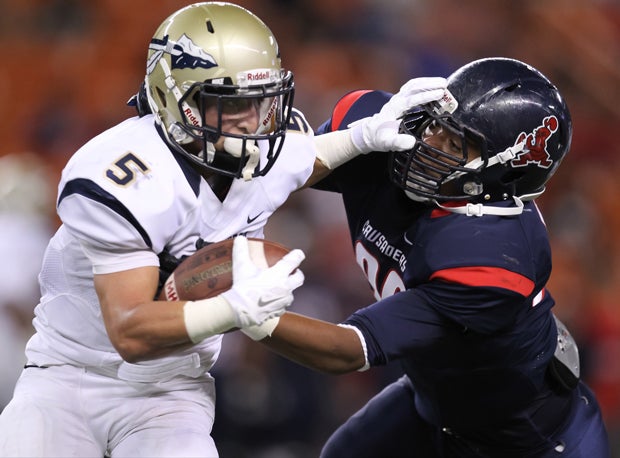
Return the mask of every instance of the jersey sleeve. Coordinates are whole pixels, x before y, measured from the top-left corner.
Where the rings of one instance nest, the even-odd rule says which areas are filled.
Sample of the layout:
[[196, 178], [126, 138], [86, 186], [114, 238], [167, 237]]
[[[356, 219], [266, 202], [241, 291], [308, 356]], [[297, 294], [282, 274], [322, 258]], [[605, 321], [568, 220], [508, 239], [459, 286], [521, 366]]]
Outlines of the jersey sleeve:
[[407, 290], [391, 296], [353, 313], [343, 324], [354, 326], [360, 330], [366, 343], [368, 362], [371, 366], [384, 365], [403, 356], [430, 346], [444, 334], [444, 328], [448, 325], [448, 321], [432, 307], [424, 297], [415, 290]]
[[460, 215], [432, 216], [419, 224], [418, 229], [407, 234], [408, 238], [416, 241], [416, 249], [409, 251], [407, 264], [409, 268], [405, 282], [408, 288], [429, 287], [427, 294], [440, 312], [464, 326], [482, 333], [492, 333], [512, 324], [523, 311], [531, 307], [536, 296], [541, 293], [549, 277], [551, 269], [550, 249], [547, 241], [545, 229], [535, 212], [528, 211], [516, 219], [490, 215], [483, 218], [477, 218]]
[[[495, 332], [498, 323], [509, 320], [523, 303], [523, 297], [506, 291], [500, 292], [484, 288], [474, 289], [443, 282], [432, 282], [416, 288], [398, 293], [357, 311], [348, 318], [344, 323], [358, 328], [364, 337], [368, 353], [368, 361], [371, 366], [384, 365], [391, 361], [415, 355], [422, 359], [434, 354], [437, 358], [450, 347], [445, 344], [455, 337], [469, 331], [482, 332]], [[468, 323], [476, 328], [469, 328]]]
[[280, 189], [279, 194], [283, 199], [275, 199], [274, 209], [279, 207], [283, 203], [290, 193], [304, 185], [312, 173], [316, 156], [316, 150], [314, 142], [314, 131], [302, 112], [293, 108], [280, 155], [266, 177], [277, 177], [270, 181], [271, 185]]
[[106, 193], [94, 183], [87, 180], [78, 180], [68, 184], [58, 206], [58, 213], [66, 229], [77, 239], [92, 263], [94, 273], [107, 273], [149, 265], [159, 266], [158, 258], [152, 250], [150, 236], [143, 226], [124, 205], [110, 194]]
[[152, 121], [130, 119], [93, 139], [81, 148], [69, 161], [62, 174], [57, 202], [57, 212], [65, 228], [77, 241], [92, 263], [94, 272], [106, 273], [149, 265], [159, 266], [157, 255], [171, 242], [174, 235], [196, 211], [196, 189], [192, 185], [174, 157], [154, 133]]

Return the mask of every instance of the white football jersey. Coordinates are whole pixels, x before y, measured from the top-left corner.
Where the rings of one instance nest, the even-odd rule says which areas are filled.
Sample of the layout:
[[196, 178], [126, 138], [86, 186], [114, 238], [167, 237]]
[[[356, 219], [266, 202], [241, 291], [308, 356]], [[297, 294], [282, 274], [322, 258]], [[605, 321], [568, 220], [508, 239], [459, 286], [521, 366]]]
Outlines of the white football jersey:
[[[36, 332], [27, 345], [26, 354], [29, 362], [41, 366], [63, 364], [118, 369], [119, 378], [138, 381], [160, 380], [179, 374], [195, 377], [207, 372], [218, 357], [222, 336], [209, 338], [185, 351], [156, 360], [135, 364], [124, 363], [107, 336], [93, 280], [93, 274], [111, 273], [144, 266], [159, 266], [158, 254], [165, 249], [178, 258], [193, 253], [198, 237], [212, 243], [239, 234], [261, 238], [269, 216], [288, 198], [289, 194], [303, 185], [312, 172], [315, 156], [313, 133], [301, 113], [295, 112], [293, 126], [288, 132], [280, 156], [267, 174], [248, 181], [235, 178], [224, 201], [218, 199], [204, 179], [168, 148], [157, 133], [152, 115], [131, 118], [97, 136], [76, 152], [63, 171], [58, 190], [57, 212], [63, 223], [49, 243], [39, 277], [42, 297], [36, 308], [33, 322]], [[264, 145], [260, 145], [262, 160], [266, 153]]]

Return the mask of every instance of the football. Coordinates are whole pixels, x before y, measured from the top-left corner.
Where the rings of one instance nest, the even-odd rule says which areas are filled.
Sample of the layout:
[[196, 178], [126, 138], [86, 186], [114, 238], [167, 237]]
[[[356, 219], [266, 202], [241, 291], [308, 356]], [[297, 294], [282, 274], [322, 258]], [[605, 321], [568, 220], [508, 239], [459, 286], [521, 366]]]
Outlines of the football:
[[[233, 239], [227, 239], [220, 242], [210, 244], [200, 249], [180, 263], [166, 281], [160, 293], [159, 300], [175, 301], [182, 300], [197, 300], [213, 297], [229, 289], [232, 285], [232, 255]], [[248, 238], [250, 257], [259, 268], [266, 268], [274, 264], [290, 251], [287, 247], [272, 241], [254, 238]]]

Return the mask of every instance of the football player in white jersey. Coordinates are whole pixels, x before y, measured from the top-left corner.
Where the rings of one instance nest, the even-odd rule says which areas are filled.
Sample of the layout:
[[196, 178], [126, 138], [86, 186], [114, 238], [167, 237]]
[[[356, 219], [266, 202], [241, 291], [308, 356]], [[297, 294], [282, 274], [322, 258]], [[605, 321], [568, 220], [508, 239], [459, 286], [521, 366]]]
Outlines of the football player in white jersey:
[[[294, 86], [292, 72], [282, 69], [277, 43], [269, 28], [250, 11], [226, 2], [195, 3], [174, 13], [161, 24], [150, 42], [143, 91], [134, 101], [140, 113], [95, 137], [76, 152], [64, 169], [58, 189], [57, 212], [63, 223], [48, 245], [40, 277], [42, 296], [33, 321], [36, 332], [26, 346], [27, 364], [17, 384], [13, 398], [0, 417], [0, 456], [146, 456], [217, 457], [217, 450], [210, 434], [214, 419], [214, 384], [209, 372], [220, 352], [221, 332], [262, 322], [282, 313], [292, 300], [292, 291], [304, 281], [299, 267], [304, 255], [295, 249], [270, 269], [259, 271], [249, 260], [246, 236], [261, 237], [268, 218], [293, 192], [354, 155], [371, 151], [412, 148], [410, 135], [396, 135], [398, 114], [414, 104], [408, 97], [421, 97], [420, 104], [440, 96], [444, 91], [430, 84], [418, 86], [414, 94], [400, 93], [383, 112], [347, 130], [316, 140], [302, 114], [292, 108]], [[234, 286], [218, 297], [196, 301], [156, 301], [162, 259], [179, 259], [194, 252], [201, 243], [219, 241], [237, 235], [233, 252]]]

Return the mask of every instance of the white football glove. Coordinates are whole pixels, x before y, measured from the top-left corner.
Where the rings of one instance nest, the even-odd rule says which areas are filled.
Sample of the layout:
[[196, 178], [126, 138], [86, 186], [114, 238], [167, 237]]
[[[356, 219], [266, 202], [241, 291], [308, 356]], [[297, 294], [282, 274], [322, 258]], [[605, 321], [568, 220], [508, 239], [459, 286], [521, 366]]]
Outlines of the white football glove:
[[259, 341], [267, 337], [271, 337], [280, 320], [280, 316], [268, 319], [259, 325], [255, 325], [240, 329], [242, 330], [240, 331], [255, 341]]
[[233, 282], [231, 289], [219, 295], [227, 301], [234, 313], [236, 326], [240, 328], [259, 324], [268, 319], [282, 315], [293, 300], [293, 290], [302, 285], [304, 280], [304, 275], [298, 267], [305, 257], [304, 253], [298, 249], [293, 250], [268, 269], [263, 269], [257, 266], [250, 257], [247, 238], [239, 235], [234, 241], [232, 254]]
[[409, 80], [400, 89], [382, 108], [378, 113], [350, 124], [352, 140], [354, 145], [363, 155], [373, 151], [404, 151], [414, 147], [416, 140], [412, 135], [398, 133], [402, 115], [413, 107], [436, 101], [442, 98], [447, 87], [447, 79], [439, 77], [423, 77]]

